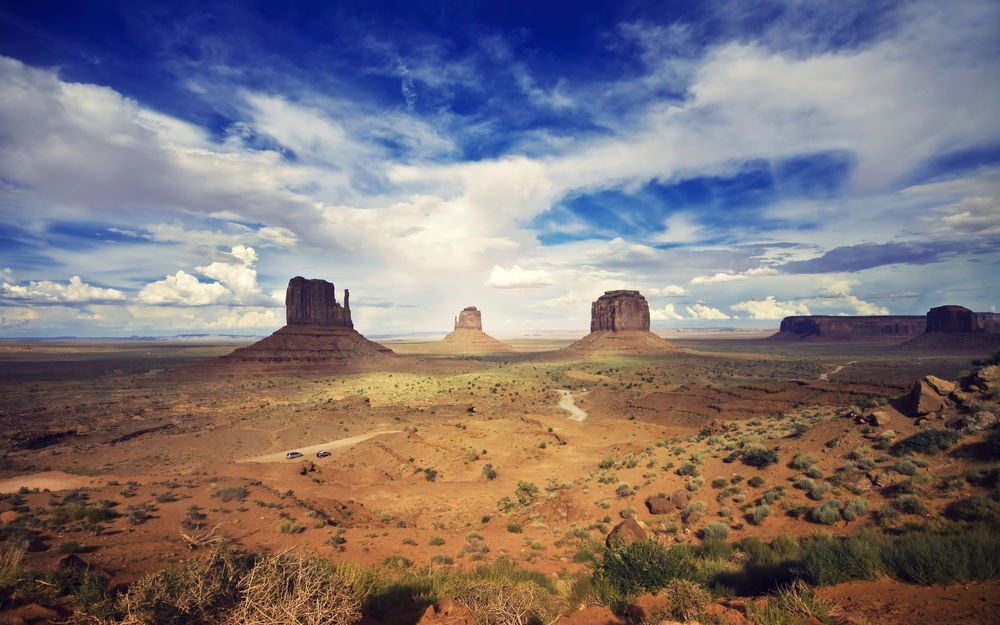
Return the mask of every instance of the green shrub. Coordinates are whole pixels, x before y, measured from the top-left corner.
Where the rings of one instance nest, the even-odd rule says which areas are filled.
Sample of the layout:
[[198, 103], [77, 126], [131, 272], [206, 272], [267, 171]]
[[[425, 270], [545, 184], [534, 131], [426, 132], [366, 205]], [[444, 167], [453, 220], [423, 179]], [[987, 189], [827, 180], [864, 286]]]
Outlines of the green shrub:
[[724, 541], [728, 536], [730, 531], [728, 526], [724, 523], [720, 521], [716, 521], [708, 524], [703, 531], [703, 540], [717, 540]]
[[672, 618], [679, 619], [685, 622], [693, 620], [703, 614], [708, 606], [712, 601], [712, 594], [697, 584], [687, 580], [673, 578], [659, 595], [665, 599], [665, 606]]
[[995, 529], [983, 528], [949, 535], [932, 534], [927, 532], [905, 534], [894, 539], [890, 547], [883, 554], [887, 567], [892, 574], [902, 580], [925, 585], [992, 579], [1000, 576], [1000, 538]]
[[765, 504], [762, 504], [755, 507], [749, 517], [750, 522], [755, 525], [761, 525], [766, 517], [768, 517], [771, 513], [771, 509], [769, 505]]
[[917, 470], [917, 465], [912, 460], [904, 459], [894, 464], [894, 469], [899, 473], [903, 475], [911, 476], [915, 474]]
[[903, 514], [925, 515], [929, 512], [926, 507], [918, 497], [911, 495], [905, 495], [893, 502], [893, 506]]
[[284, 521], [279, 524], [278, 528], [278, 532], [284, 534], [297, 534], [303, 532], [305, 529], [305, 527], [293, 521]]
[[824, 495], [829, 491], [831, 487], [829, 483], [824, 482], [819, 484], [818, 484], [809, 489], [807, 496], [811, 499], [817, 501], [821, 500]]
[[697, 466], [693, 462], [689, 461], [684, 461], [675, 471], [676, 474], [680, 476], [693, 476], [698, 474]]
[[623, 597], [633, 596], [642, 592], [656, 592], [664, 588], [675, 578], [693, 579], [697, 570], [690, 549], [681, 547], [666, 548], [651, 540], [640, 540], [625, 544], [618, 542], [602, 549], [595, 574], [598, 580], [608, 585]]
[[752, 603], [747, 606], [746, 613], [748, 619], [758, 625], [792, 625], [802, 623], [830, 623], [834, 612], [833, 605], [815, 594], [813, 590], [799, 579], [787, 586], [778, 589], [766, 604], [760, 605]]
[[755, 476], [750, 479], [747, 482], [748, 485], [755, 488], [758, 488], [764, 485], [765, 481], [761, 476]]
[[813, 456], [801, 453], [797, 453], [793, 458], [788, 465], [790, 468], [798, 470], [806, 470], [818, 462], [817, 458]]
[[863, 516], [868, 513], [869, 505], [868, 500], [860, 497], [854, 499], [846, 504], [842, 512], [843, 518], [847, 521], [852, 521], [859, 517]]
[[718, 477], [713, 479], [711, 483], [712, 488], [718, 489], [722, 489], [727, 485], [728, 481], [725, 477]]
[[742, 453], [742, 461], [744, 464], [758, 468], [763, 468], [778, 463], [779, 460], [777, 452], [771, 449], [767, 449], [759, 445], [753, 445]]
[[950, 430], [931, 429], [918, 432], [892, 445], [892, 452], [899, 456], [914, 452], [928, 455], [932, 455], [948, 449], [958, 441], [960, 437], [958, 431]]
[[435, 546], [439, 546], [444, 545], [446, 541], [440, 536], [435, 535], [430, 537], [428, 541], [428, 545]]
[[250, 492], [243, 486], [220, 486], [217, 484], [212, 484], [210, 491], [210, 496], [214, 498], [220, 498], [223, 502], [227, 502], [235, 500], [240, 502], [244, 501]]
[[854, 536], [843, 539], [828, 536], [812, 542], [803, 555], [802, 559], [796, 570], [801, 576], [816, 585], [833, 585], [852, 580], [863, 579], [871, 580], [879, 577], [884, 571], [881, 548], [881, 537], [867, 533], [860, 533]]
[[957, 520], [973, 522], [985, 522], [995, 525], [1000, 524], [1000, 504], [988, 497], [980, 495], [971, 498], [954, 502], [947, 507], [947, 515]]
[[524, 481], [519, 481], [515, 490], [515, 494], [521, 506], [525, 506], [529, 505], [537, 499], [539, 495], [539, 490], [537, 486], [530, 482]]
[[810, 519], [815, 522], [827, 525], [831, 525], [841, 520], [840, 503], [838, 499], [831, 499], [813, 508], [810, 513]]

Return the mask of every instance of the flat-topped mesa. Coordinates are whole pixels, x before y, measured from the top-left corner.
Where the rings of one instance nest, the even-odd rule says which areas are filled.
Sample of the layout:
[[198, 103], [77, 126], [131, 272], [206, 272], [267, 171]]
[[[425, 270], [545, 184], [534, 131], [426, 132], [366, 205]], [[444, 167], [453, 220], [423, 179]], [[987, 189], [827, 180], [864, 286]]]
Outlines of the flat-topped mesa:
[[464, 329], [482, 330], [482, 325], [481, 312], [474, 306], [470, 306], [463, 309], [455, 320], [454, 327], [455, 330]]
[[602, 331], [618, 332], [623, 331], [650, 331], [650, 318], [648, 302], [637, 290], [615, 290], [606, 292], [592, 303], [591, 332]]
[[311, 325], [329, 327], [342, 327], [353, 328], [349, 304], [349, 291], [345, 289], [343, 307], [337, 302], [334, 284], [321, 279], [306, 279], [298, 275], [290, 280], [286, 292], [286, 325]]
[[980, 315], [964, 307], [955, 305], [947, 305], [931, 308], [926, 315], [926, 333], [967, 333], [984, 331], [984, 320]]
[[923, 332], [925, 324], [925, 316], [882, 315], [872, 316], [844, 316], [817, 315], [813, 316], [790, 316], [783, 319], [780, 325], [779, 335], [802, 338], [810, 337], [845, 340], [868, 338], [907, 338], [916, 336]]

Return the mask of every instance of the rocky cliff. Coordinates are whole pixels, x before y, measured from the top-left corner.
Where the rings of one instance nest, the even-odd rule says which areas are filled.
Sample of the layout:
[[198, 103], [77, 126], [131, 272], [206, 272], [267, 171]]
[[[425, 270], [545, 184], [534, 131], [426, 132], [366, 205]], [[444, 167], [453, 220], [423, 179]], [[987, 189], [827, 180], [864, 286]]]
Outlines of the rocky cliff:
[[961, 306], [953, 305], [946, 305], [938, 307], [931, 308], [926, 315], [926, 333], [949, 332], [984, 332], [983, 320], [974, 312]]
[[926, 317], [922, 315], [908, 316], [829, 316], [818, 315], [814, 316], [797, 316], [785, 317], [781, 322], [778, 336], [789, 338], [810, 338], [840, 340], [846, 340], [858, 338], [892, 338], [897, 337], [903, 339], [917, 336], [923, 332], [926, 322]]
[[462, 329], [482, 330], [481, 312], [474, 305], [463, 309], [455, 320], [454, 327], [455, 330]]
[[649, 307], [647, 301], [637, 290], [617, 290], [606, 292], [592, 303], [591, 318], [591, 332], [600, 331], [649, 331], [650, 327]]
[[298, 276], [291, 279], [286, 290], [286, 325], [311, 325], [327, 327], [342, 327], [353, 328], [349, 304], [349, 291], [345, 289], [343, 307], [337, 302], [334, 284], [321, 279], [307, 279]]

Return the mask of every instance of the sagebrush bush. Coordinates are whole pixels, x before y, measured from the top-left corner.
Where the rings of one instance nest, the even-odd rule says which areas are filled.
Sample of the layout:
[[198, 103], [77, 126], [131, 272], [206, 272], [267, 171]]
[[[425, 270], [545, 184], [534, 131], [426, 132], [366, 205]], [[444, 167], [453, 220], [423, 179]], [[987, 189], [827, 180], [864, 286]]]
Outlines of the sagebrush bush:
[[903, 459], [895, 464], [894, 467], [895, 471], [903, 475], [911, 476], [915, 474], [917, 470], [917, 466], [911, 459]]
[[762, 504], [755, 507], [749, 516], [750, 522], [755, 525], [761, 525], [766, 517], [768, 517], [771, 513], [771, 509], [769, 505], [765, 504]]
[[706, 525], [703, 531], [703, 540], [724, 540], [728, 537], [730, 530], [726, 524], [720, 521], [716, 521]]
[[813, 508], [810, 514], [810, 519], [821, 524], [831, 525], [841, 520], [840, 503], [838, 499], [831, 499]]
[[863, 516], [868, 513], [869, 505], [868, 500], [860, 497], [854, 499], [846, 504], [841, 513], [845, 521], [852, 521], [859, 517]]
[[595, 573], [598, 579], [608, 584], [622, 597], [633, 596], [642, 592], [656, 592], [666, 587], [671, 580], [677, 578], [693, 580], [697, 570], [690, 550], [678, 547], [668, 549], [651, 540], [639, 540], [624, 545], [620, 543], [603, 548], [598, 559], [598, 565]]
[[816, 457], [802, 453], [797, 453], [789, 463], [788, 467], [798, 470], [806, 470], [818, 462]]
[[894, 444], [891, 449], [893, 453], [900, 456], [915, 452], [927, 455], [932, 455], [948, 449], [960, 439], [959, 433], [953, 430], [927, 429], [916, 433]]
[[760, 445], [753, 445], [742, 453], [742, 463], [758, 468], [763, 468], [778, 463], [779, 460], [777, 452], [771, 449], [767, 449]]
[[672, 618], [679, 619], [686, 622], [693, 620], [702, 615], [712, 600], [711, 593], [698, 584], [687, 580], [679, 579], [672, 579], [660, 595], [665, 599], [666, 607]]

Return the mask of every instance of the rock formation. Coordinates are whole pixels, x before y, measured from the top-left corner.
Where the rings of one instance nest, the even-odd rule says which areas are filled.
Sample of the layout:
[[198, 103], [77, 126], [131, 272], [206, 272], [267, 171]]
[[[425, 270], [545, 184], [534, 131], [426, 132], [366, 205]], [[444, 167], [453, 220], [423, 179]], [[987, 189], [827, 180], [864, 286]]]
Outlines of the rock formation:
[[312, 325], [328, 327], [342, 327], [353, 328], [349, 304], [349, 291], [345, 289], [343, 306], [337, 303], [334, 284], [320, 279], [307, 279], [298, 276], [290, 279], [286, 292], [286, 325]]
[[482, 324], [481, 313], [476, 306], [470, 306], [463, 309], [455, 320], [454, 330], [444, 338], [440, 345], [440, 351], [448, 353], [482, 353], [509, 352], [514, 350], [510, 346], [490, 336], [482, 331]]
[[978, 315], [970, 310], [961, 306], [953, 305], [947, 305], [931, 308], [926, 315], [926, 333], [945, 332], [953, 333], [958, 332], [980, 332], [984, 330], [982, 321]]
[[463, 309], [455, 320], [454, 329], [469, 329], [482, 331], [482, 327], [481, 312], [474, 306], [470, 306]]
[[606, 292], [592, 303], [591, 318], [591, 332], [600, 331], [650, 331], [650, 319], [648, 303], [644, 297], [636, 290], [617, 290]]
[[904, 348], [917, 349], [963, 351], [972, 353], [981, 352], [988, 352], [1000, 347], [1000, 331], [993, 313], [976, 313], [964, 307], [955, 305], [946, 305], [930, 309], [926, 315], [925, 332], [903, 344]]
[[343, 307], [336, 301], [334, 285], [324, 280], [295, 277], [290, 280], [286, 293], [286, 325], [268, 337], [249, 346], [238, 349], [222, 358], [230, 364], [261, 365], [266, 368], [314, 366], [324, 368], [351, 369], [380, 364], [401, 358], [384, 346], [366, 339], [353, 328], [349, 304], [349, 293], [346, 288]]
[[661, 353], [675, 350], [674, 346], [650, 331], [650, 319], [648, 302], [637, 290], [616, 290], [606, 292], [591, 304], [591, 331], [589, 335], [575, 342], [568, 348], [572, 351], [637, 353]]
[[830, 340], [843, 340], [881, 338], [898, 338], [903, 339], [917, 336], [923, 332], [926, 324], [926, 317], [921, 315], [907, 316], [890, 315], [878, 316], [835, 316], [818, 315], [814, 316], [795, 316], [785, 317], [782, 321], [778, 333], [771, 338]]

